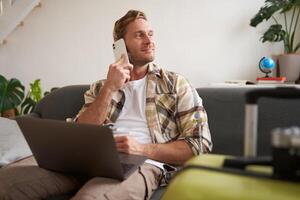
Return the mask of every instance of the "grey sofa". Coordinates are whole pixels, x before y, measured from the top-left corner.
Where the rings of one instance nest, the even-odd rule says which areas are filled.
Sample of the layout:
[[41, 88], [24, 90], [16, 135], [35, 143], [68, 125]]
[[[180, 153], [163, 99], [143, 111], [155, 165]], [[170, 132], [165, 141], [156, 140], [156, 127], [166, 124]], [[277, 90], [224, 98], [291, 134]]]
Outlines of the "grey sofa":
[[[213, 149], [213, 153], [233, 155], [239, 156], [243, 155], [244, 124], [245, 106], [245, 93], [251, 90], [257, 90], [266, 88], [261, 86], [252, 86], [244, 87], [235, 87], [227, 88], [229, 87], [215, 88], [210, 87], [204, 88], [198, 88], [197, 90], [203, 101], [208, 114], [210, 129], [214, 146]], [[270, 132], [277, 127], [283, 127], [300, 126], [300, 99], [283, 99], [261, 98], [258, 102], [258, 141], [257, 148], [259, 156], [271, 155], [270, 140]]]
[[[235, 155], [242, 155], [243, 151], [244, 114], [245, 100], [245, 93], [255, 88], [248, 87], [218, 88], [207, 87], [203, 88], [198, 88], [197, 91], [203, 100], [205, 109], [207, 110], [212, 138], [214, 146], [213, 153]], [[264, 98], [259, 101], [258, 146], [258, 155], [270, 155], [270, 131], [275, 127], [285, 127], [297, 125], [300, 126], [300, 100], [281, 100]], [[89, 85], [75, 85], [61, 88], [54, 91], [41, 100], [36, 107], [35, 111], [30, 115], [37, 117], [51, 119], [64, 120], [69, 117], [74, 117], [84, 103], [83, 94], [88, 89]], [[150, 199], [160, 199], [164, 189], [158, 189]], [[66, 199], [70, 198], [70, 195], [51, 198], [51, 200]]]

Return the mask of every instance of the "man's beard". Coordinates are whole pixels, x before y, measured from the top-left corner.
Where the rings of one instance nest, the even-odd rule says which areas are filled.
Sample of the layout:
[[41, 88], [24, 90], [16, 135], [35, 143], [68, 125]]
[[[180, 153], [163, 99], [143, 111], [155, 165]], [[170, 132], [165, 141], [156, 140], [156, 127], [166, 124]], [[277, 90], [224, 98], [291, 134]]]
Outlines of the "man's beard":
[[128, 54], [129, 60], [129, 62], [135, 66], [140, 67], [144, 66], [144, 65], [148, 64], [153, 61], [154, 61], [154, 56], [155, 58], [154, 54], [152, 57], [148, 58], [140, 59], [136, 59], [131, 56], [129, 52]]

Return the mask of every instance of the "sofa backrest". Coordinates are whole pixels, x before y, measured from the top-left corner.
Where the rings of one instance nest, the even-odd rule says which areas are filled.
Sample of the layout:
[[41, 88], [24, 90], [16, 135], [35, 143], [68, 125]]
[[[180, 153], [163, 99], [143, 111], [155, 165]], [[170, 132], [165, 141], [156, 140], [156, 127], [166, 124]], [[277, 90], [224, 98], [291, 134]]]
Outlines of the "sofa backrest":
[[[197, 89], [199, 95], [202, 97], [204, 106], [208, 114], [208, 120], [213, 142], [213, 152], [216, 153], [234, 155], [243, 155], [244, 140], [245, 98], [246, 91], [247, 92], [254, 89], [261, 89], [264, 87], [243, 87], [219, 88], [208, 87]], [[300, 126], [300, 100], [261, 98], [258, 102], [258, 150], [258, 155], [271, 155], [271, 132], [274, 128], [283, 127]]]
[[[243, 149], [244, 127], [245, 93], [253, 89], [253, 88], [240, 87], [230, 88], [217, 88], [208, 87], [204, 88], [198, 88], [197, 91], [202, 99], [205, 108], [208, 114], [209, 125], [212, 137], [213, 145], [213, 153], [233, 155], [243, 155]], [[300, 126], [300, 100], [293, 100], [275, 99], [263, 98], [259, 100], [258, 143], [258, 155], [270, 155], [271, 151], [270, 146], [270, 133], [273, 128], [280, 127]], [[84, 92], [89, 89], [89, 85], [74, 85], [60, 88], [52, 92], [41, 100], [36, 107], [34, 112], [42, 118], [64, 120], [70, 117], [75, 117], [78, 112], [84, 103]]]
[[34, 112], [40, 116], [38, 117], [50, 119], [65, 120], [66, 118], [70, 118], [75, 117], [78, 112], [84, 103], [84, 93], [89, 89], [89, 85], [71, 85], [73, 86], [68, 86], [57, 89], [52, 92], [44, 97], [37, 105]]

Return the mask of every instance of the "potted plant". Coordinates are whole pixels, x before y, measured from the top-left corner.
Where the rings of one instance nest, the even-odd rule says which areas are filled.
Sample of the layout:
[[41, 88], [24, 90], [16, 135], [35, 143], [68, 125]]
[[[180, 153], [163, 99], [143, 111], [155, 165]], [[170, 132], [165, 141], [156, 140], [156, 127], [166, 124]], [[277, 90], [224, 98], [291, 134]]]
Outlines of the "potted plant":
[[42, 91], [40, 83], [40, 79], [37, 79], [33, 82], [35, 83], [30, 83], [30, 88], [24, 100], [21, 105], [21, 114], [26, 114], [31, 113], [34, 109], [37, 103], [37, 102], [41, 100], [43, 96], [42, 95]]
[[297, 32], [297, 27], [300, 23], [300, 0], [265, 0], [265, 5], [261, 7], [257, 14], [251, 19], [250, 25], [254, 27], [263, 22], [272, 19], [274, 22], [265, 32], [261, 38], [263, 43], [266, 42], [283, 42], [284, 48], [284, 54], [278, 56], [281, 76], [286, 76], [288, 81], [294, 81], [298, 78], [300, 71], [300, 55], [295, 53], [300, 50], [300, 41], [295, 41], [295, 37]]
[[25, 87], [22, 85], [20, 81], [14, 78], [7, 80], [4, 76], [0, 75], [0, 92], [1, 90], [0, 97], [0, 116], [5, 117], [13, 117], [15, 116], [17, 111], [16, 109], [18, 105], [20, 105], [23, 100], [24, 96], [24, 91]]
[[[30, 83], [30, 87], [25, 97], [25, 88], [19, 80], [14, 78], [8, 80], [0, 74], [0, 116], [9, 118], [14, 117], [17, 115], [22, 115], [30, 113], [33, 111], [37, 103], [37, 102], [41, 100], [43, 96], [41, 87], [40, 83], [40, 79], [35, 80], [33, 83]], [[44, 96], [45, 95], [51, 92], [45, 92]], [[51, 91], [55, 89], [54, 87]]]

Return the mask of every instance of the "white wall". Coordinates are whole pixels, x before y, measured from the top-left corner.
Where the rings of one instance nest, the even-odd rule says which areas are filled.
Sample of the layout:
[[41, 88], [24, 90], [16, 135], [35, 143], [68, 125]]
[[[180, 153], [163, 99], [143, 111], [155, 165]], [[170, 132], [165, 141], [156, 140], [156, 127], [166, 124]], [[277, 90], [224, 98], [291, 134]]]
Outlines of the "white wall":
[[264, 27], [254, 28], [249, 26], [250, 20], [263, 4], [264, 0], [160, 0], [42, 0], [42, 7], [34, 9], [25, 20], [25, 26], [17, 28], [7, 39], [8, 44], [0, 46], [0, 73], [9, 78], [15, 77], [21, 80], [26, 86], [36, 78], [41, 78], [43, 88], [48, 89], [52, 87], [73, 84], [88, 84], [98, 79], [106, 78], [107, 66], [113, 61], [113, 57], [111, 45], [112, 41], [112, 30], [114, 21], [126, 13], [127, 9], [140, 9], [145, 11], [154, 28], [157, 45], [157, 53], [156, 62], [169, 70], [175, 71], [186, 76], [195, 87], [207, 82], [219, 82], [235, 79], [246, 79], [253, 80], [260, 74], [257, 68], [257, 62], [263, 56], [281, 52], [281, 45], [262, 44], [259, 40]]
[[1, 45], [6, 38], [24, 18], [26, 16], [30, 13], [32, 9], [36, 7], [40, 1], [41, 0], [32, 0], [12, 1], [10, 1], [6, 0], [2, 1], [2, 6], [3, 12], [1, 13], [0, 20], [0, 43]]

